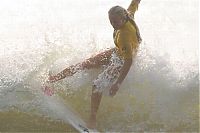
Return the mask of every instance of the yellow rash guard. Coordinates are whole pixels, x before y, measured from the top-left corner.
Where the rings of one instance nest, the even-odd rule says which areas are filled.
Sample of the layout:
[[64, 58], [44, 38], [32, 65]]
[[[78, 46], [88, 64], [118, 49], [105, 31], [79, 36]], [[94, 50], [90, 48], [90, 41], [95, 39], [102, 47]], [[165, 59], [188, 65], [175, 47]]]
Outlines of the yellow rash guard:
[[[136, 27], [129, 21], [128, 21], [118, 30], [116, 30], [114, 37], [114, 42], [119, 51], [120, 56], [121, 56], [125, 59], [132, 58], [132, 56], [137, 49], [139, 45], [139, 44], [136, 31]], [[137, 4], [132, 1], [128, 9], [128, 11], [131, 17], [134, 17], [134, 14], [138, 7], [138, 4]]]

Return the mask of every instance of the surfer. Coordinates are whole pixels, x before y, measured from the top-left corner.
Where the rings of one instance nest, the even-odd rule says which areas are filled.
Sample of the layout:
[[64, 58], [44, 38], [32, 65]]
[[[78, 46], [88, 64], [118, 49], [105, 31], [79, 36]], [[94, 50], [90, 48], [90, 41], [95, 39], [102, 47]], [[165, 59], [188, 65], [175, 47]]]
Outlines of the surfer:
[[110, 9], [108, 13], [109, 18], [110, 22], [114, 29], [113, 37], [116, 47], [105, 51], [94, 56], [82, 62], [68, 67], [59, 73], [58, 74], [49, 76], [48, 82], [52, 83], [62, 79], [68, 76], [71, 76], [77, 72], [87, 69], [98, 68], [102, 66], [106, 66], [104, 70], [98, 76], [93, 82], [92, 88], [91, 103], [91, 111], [89, 120], [88, 125], [89, 128], [96, 128], [96, 117], [97, 113], [102, 97], [102, 93], [105, 89], [109, 89], [109, 96], [115, 96], [120, 87], [120, 86], [128, 73], [132, 64], [133, 60], [137, 53], [137, 50], [141, 41], [139, 30], [134, 20], [134, 14], [138, 7], [140, 0], [132, 0], [127, 10], [120, 6], [115, 6]]

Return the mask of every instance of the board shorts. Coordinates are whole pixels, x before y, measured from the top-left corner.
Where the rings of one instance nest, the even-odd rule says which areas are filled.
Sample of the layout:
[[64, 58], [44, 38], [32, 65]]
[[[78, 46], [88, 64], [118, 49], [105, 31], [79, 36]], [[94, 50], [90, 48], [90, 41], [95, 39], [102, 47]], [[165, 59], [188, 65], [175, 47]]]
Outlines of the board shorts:
[[93, 93], [98, 92], [103, 92], [104, 95], [109, 95], [109, 90], [114, 83], [115, 83], [118, 78], [120, 74], [120, 71], [124, 63], [124, 59], [118, 55], [116, 51], [115, 51], [111, 54], [110, 63], [106, 66], [104, 66], [103, 72], [99, 74], [97, 78], [94, 80], [93, 81], [93, 88], [96, 90], [93, 90]]

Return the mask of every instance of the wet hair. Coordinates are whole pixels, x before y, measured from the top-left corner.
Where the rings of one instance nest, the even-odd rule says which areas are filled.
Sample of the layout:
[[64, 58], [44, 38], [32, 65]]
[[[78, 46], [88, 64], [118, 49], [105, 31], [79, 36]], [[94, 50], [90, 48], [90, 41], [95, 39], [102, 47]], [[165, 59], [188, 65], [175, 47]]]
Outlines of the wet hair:
[[127, 10], [120, 6], [115, 6], [111, 8], [108, 12], [109, 15], [115, 15], [119, 16], [124, 17], [125, 20], [128, 16], [128, 14]]

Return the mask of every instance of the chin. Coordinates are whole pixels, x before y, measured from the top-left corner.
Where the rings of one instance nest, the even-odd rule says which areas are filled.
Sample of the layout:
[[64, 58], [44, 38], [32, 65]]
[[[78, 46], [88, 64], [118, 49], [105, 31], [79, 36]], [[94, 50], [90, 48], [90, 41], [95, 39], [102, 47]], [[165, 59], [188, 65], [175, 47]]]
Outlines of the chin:
[[116, 30], [119, 30], [121, 28], [117, 27], [112, 27]]

